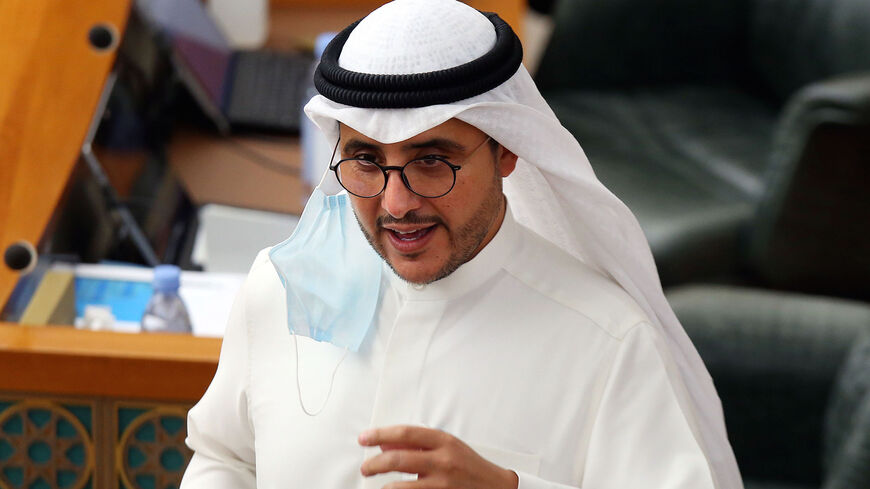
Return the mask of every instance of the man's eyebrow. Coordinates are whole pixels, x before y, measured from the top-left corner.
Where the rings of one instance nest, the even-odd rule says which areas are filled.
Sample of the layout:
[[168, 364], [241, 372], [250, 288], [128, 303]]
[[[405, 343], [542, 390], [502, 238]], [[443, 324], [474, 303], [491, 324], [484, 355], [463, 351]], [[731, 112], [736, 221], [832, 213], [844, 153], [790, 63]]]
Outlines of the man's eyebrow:
[[445, 151], [462, 152], [466, 149], [465, 146], [452, 140], [443, 138], [433, 138], [428, 140], [412, 143], [404, 146], [403, 149], [406, 150], [412, 149], [431, 148], [437, 149]]
[[374, 144], [370, 143], [357, 139], [351, 139], [343, 146], [342, 151], [344, 153], [350, 153], [355, 152], [359, 150], [367, 150], [376, 151], [380, 149], [380, 147]]

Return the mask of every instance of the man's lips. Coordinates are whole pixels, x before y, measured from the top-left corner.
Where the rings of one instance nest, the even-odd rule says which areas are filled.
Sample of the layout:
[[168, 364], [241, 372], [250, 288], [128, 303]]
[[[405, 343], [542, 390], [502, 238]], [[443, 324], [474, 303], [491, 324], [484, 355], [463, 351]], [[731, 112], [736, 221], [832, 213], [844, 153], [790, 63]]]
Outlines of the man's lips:
[[383, 228], [392, 247], [401, 253], [408, 254], [421, 251], [430, 240], [437, 225], [431, 224], [429, 225], [400, 226], [394, 225], [386, 226]]

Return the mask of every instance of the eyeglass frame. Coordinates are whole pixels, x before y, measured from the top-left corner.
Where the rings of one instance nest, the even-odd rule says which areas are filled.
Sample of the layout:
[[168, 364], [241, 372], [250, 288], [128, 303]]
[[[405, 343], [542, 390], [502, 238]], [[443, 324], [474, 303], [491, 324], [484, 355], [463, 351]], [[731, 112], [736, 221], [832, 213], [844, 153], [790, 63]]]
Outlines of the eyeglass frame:
[[[343, 184], [338, 172], [338, 168], [342, 162], [349, 161], [367, 161], [360, 158], [344, 158], [329, 166], [329, 170], [333, 171], [339, 184], [349, 193], [360, 198], [373, 198], [382, 194], [387, 187], [389, 175], [386, 173], [389, 171], [399, 171], [403, 184], [408, 190], [414, 194], [424, 198], [440, 198], [450, 193], [455, 186], [456, 182], [456, 172], [462, 168], [462, 165], [457, 165], [451, 162], [445, 157], [434, 155], [429, 155], [425, 157], [411, 159], [401, 166], [382, 166], [373, 162], [368, 162], [373, 164], [381, 170], [384, 177], [384, 183], [382, 189], [376, 193], [370, 196], [362, 196], [355, 193], [350, 190]], [[445, 163], [452, 171], [453, 177], [453, 181], [449, 189], [437, 196], [429, 196], [423, 195], [413, 190], [410, 185], [404, 172], [405, 167], [414, 162], [429, 159], [434, 159]], [[471, 157], [483, 146], [493, 138], [487, 135], [487, 138], [466, 155], [463, 159], [467, 160]], [[334, 159], [340, 141], [340, 137], [334, 148], [331, 160]]]

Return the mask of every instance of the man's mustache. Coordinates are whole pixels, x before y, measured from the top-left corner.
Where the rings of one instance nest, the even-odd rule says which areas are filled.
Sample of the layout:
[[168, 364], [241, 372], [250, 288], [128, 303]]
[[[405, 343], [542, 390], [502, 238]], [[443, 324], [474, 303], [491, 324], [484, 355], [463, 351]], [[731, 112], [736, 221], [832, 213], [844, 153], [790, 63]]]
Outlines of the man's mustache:
[[387, 224], [410, 225], [438, 225], [438, 224], [446, 226], [443, 220], [437, 216], [421, 216], [413, 211], [406, 213], [402, 218], [396, 218], [390, 215], [380, 216], [376, 219], [376, 226], [380, 228]]

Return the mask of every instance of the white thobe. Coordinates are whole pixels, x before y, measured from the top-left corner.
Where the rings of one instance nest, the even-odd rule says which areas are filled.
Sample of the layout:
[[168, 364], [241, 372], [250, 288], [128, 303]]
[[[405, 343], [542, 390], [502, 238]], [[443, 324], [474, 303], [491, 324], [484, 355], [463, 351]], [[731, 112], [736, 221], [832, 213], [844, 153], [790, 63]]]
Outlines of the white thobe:
[[[519, 474], [519, 489], [587, 488], [592, 489], [698, 489], [715, 487], [713, 472], [698, 442], [694, 413], [683, 410], [677, 400], [686, 390], [660, 332], [652, 325], [631, 297], [620, 287], [514, 221], [509, 211], [497, 235], [478, 255], [444, 279], [425, 286], [407, 284], [387, 269], [383, 275], [377, 317], [359, 352], [347, 354], [333, 346], [298, 336], [298, 373], [293, 338], [288, 331], [284, 290], [266, 252], [257, 258], [230, 315], [216, 376], [203, 398], [189, 413], [187, 444], [195, 451], [181, 489], [263, 488], [302, 489], [375, 489], [406, 476], [394, 473], [364, 479], [359, 469], [364, 459], [379, 451], [357, 445], [357, 435], [366, 428], [409, 423], [444, 430], [463, 440], [485, 458]], [[299, 391], [307, 411], [323, 411], [309, 417], [301, 408]]]

